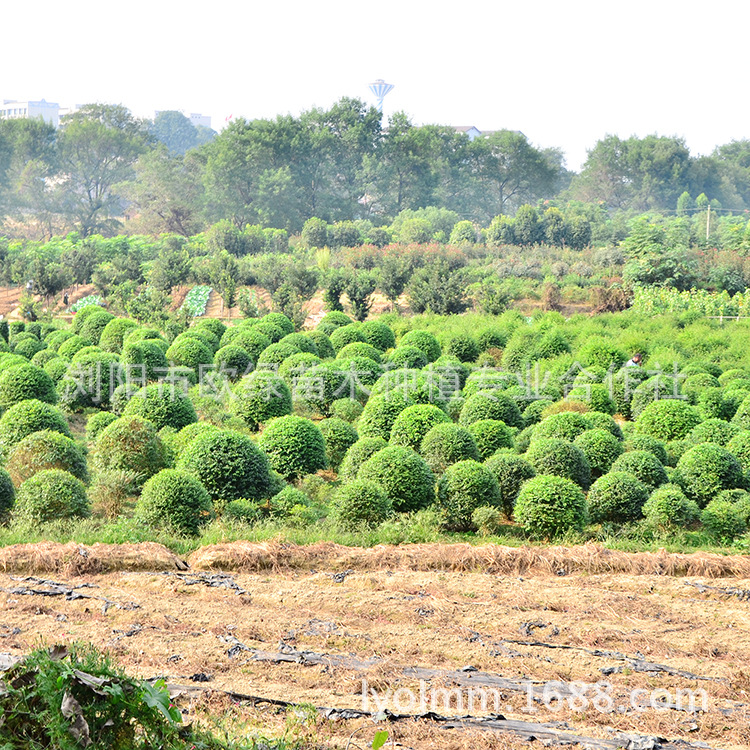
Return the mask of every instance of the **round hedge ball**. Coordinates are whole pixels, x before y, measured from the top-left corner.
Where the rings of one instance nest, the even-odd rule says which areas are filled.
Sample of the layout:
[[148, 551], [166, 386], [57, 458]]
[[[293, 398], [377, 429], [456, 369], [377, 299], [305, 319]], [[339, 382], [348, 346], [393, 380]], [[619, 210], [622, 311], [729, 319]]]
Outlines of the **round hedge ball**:
[[70, 518], [84, 518], [90, 516], [90, 505], [84, 484], [70, 473], [56, 468], [39, 472], [24, 482], [18, 490], [13, 510], [13, 519], [22, 523], [37, 523]]
[[353, 424], [361, 415], [363, 411], [363, 407], [361, 403], [351, 398], [340, 398], [333, 401], [330, 406], [330, 411], [332, 416], [342, 419]]
[[379, 364], [382, 362], [382, 356], [380, 350], [370, 344], [363, 342], [353, 342], [343, 347], [336, 355], [336, 359], [340, 360], [355, 357], [364, 357], [370, 359]]
[[72, 439], [52, 430], [43, 430], [30, 434], [16, 444], [9, 453], [6, 467], [15, 485], [19, 485], [41, 470], [58, 469], [68, 472], [84, 482], [88, 480], [86, 459], [82, 451]]
[[213, 510], [209, 494], [200, 482], [191, 474], [175, 469], [164, 469], [149, 479], [144, 486], [141, 495], [136, 504], [135, 511], [136, 518], [152, 528], [167, 528], [174, 532], [189, 535], [196, 535], [202, 525], [213, 517]]
[[688, 498], [677, 484], [668, 483], [662, 485], [652, 492], [642, 509], [648, 525], [661, 530], [672, 530], [686, 527], [698, 520], [700, 516], [700, 509], [696, 502]]
[[686, 451], [679, 460], [676, 467], [682, 479], [682, 483], [685, 494], [703, 507], [723, 490], [738, 488], [744, 485], [744, 475], [739, 461], [726, 449], [712, 443], [702, 443]]
[[549, 475], [541, 475], [528, 480], [523, 486], [516, 501], [514, 509], [514, 518], [528, 534], [540, 538], [555, 538], [570, 530], [582, 530], [587, 521], [587, 510], [585, 494], [577, 484], [566, 478]]
[[643, 483], [655, 488], [668, 481], [664, 468], [654, 454], [648, 451], [630, 451], [621, 455], [612, 465], [610, 471], [625, 472], [630, 473]]
[[542, 420], [535, 429], [535, 439], [547, 438], [564, 439], [572, 442], [580, 435], [589, 429], [589, 424], [584, 415], [576, 412], [567, 411], [551, 415]]
[[396, 418], [391, 429], [390, 438], [391, 444], [410, 448], [418, 452], [424, 436], [436, 425], [442, 423], [449, 423], [450, 419], [446, 413], [438, 407], [430, 404], [417, 404], [404, 409]]
[[194, 336], [186, 336], [183, 334], [175, 339], [165, 353], [166, 358], [171, 365], [187, 367], [198, 372], [201, 366], [205, 366], [212, 365], [214, 354], [211, 348]]
[[360, 437], [379, 437], [389, 441], [393, 425], [398, 416], [408, 407], [413, 404], [412, 400], [401, 392], [393, 391], [383, 395], [373, 395], [368, 400], [358, 421], [357, 427]]
[[332, 417], [318, 421], [318, 426], [324, 437], [326, 445], [326, 456], [330, 467], [334, 470], [338, 469], [348, 450], [358, 439], [357, 431], [351, 424], [339, 418]]
[[320, 430], [311, 420], [292, 415], [277, 417], [269, 423], [261, 435], [259, 442], [260, 448], [268, 455], [272, 468], [289, 481], [328, 467], [324, 437]]
[[438, 482], [437, 491], [437, 505], [442, 512], [444, 527], [449, 530], [458, 531], [468, 531], [476, 529], [471, 518], [476, 509], [482, 506], [501, 507], [501, 495], [499, 486], [493, 473], [476, 460], [462, 460], [448, 467]]
[[106, 427], [117, 419], [117, 415], [111, 412], [99, 411], [90, 415], [86, 424], [86, 438], [88, 443], [94, 443], [100, 434]]
[[727, 450], [735, 456], [740, 463], [744, 471], [750, 470], [750, 431], [746, 430], [742, 430], [732, 438], [726, 446]]
[[591, 469], [584, 453], [570, 442], [562, 439], [543, 439], [538, 441], [535, 437], [524, 456], [533, 467], [537, 474], [546, 475], [553, 475], [570, 479], [585, 489], [588, 489], [591, 478]]
[[493, 419], [502, 421], [510, 427], [524, 428], [523, 418], [516, 402], [504, 393], [495, 391], [481, 391], [468, 397], [462, 407], [459, 419], [460, 424], [467, 427], [480, 420], [487, 419]]
[[115, 319], [114, 315], [104, 310], [99, 310], [88, 316], [78, 332], [82, 338], [87, 339], [94, 344], [98, 344], [105, 328], [110, 322]]
[[106, 325], [101, 334], [99, 341], [100, 348], [104, 351], [119, 353], [122, 349], [126, 337], [134, 330], [138, 328], [138, 322], [127, 318], [114, 318]]
[[12, 480], [8, 472], [4, 469], [0, 468], [0, 524], [6, 521], [13, 507], [15, 500], [15, 488]]
[[457, 335], [450, 339], [446, 348], [446, 353], [456, 357], [462, 362], [475, 362], [480, 353], [480, 348], [474, 338], [468, 335]]
[[416, 347], [422, 350], [429, 362], [433, 362], [441, 356], [441, 348], [439, 343], [435, 336], [427, 331], [423, 330], [412, 330], [405, 334], [398, 343], [399, 347], [408, 345]]
[[629, 473], [621, 472], [610, 472], [595, 481], [588, 494], [589, 515], [592, 521], [598, 523], [610, 522], [615, 523], [624, 523], [638, 520], [642, 515], [642, 509], [649, 496], [650, 488]]
[[600, 412], [593, 411], [584, 414], [589, 429], [605, 429], [615, 436], [619, 440], [623, 440], [623, 432], [619, 425], [611, 415]]
[[664, 399], [653, 402], [645, 407], [636, 420], [637, 431], [666, 442], [684, 439], [702, 421], [699, 412], [686, 401], [677, 399]]
[[0, 376], [0, 409], [7, 409], [23, 400], [34, 399], [51, 404], [57, 403], [58, 397], [55, 385], [51, 378], [42, 368], [28, 363], [4, 370]]
[[348, 449], [339, 468], [339, 478], [344, 481], [350, 481], [356, 478], [360, 468], [370, 457], [387, 446], [386, 441], [380, 437], [361, 437]]
[[177, 384], [157, 383], [145, 387], [136, 392], [127, 403], [123, 411], [123, 416], [140, 416], [151, 421], [159, 429], [168, 426], [178, 430], [187, 425], [197, 421], [197, 415], [192, 402], [184, 392]]
[[739, 426], [718, 418], [710, 418], [702, 422], [691, 431], [686, 438], [687, 441], [697, 445], [703, 443], [714, 443], [721, 446], [726, 446], [736, 434], [742, 431]]
[[481, 460], [476, 443], [471, 433], [466, 429], [456, 424], [450, 422], [438, 423], [430, 429], [422, 439], [419, 452], [435, 474], [439, 475], [446, 471], [447, 467], [460, 461], [469, 460], [477, 461]]
[[337, 354], [348, 344], [355, 342], [360, 342], [367, 343], [366, 338], [360, 330], [360, 324], [352, 323], [344, 326], [338, 327], [329, 334], [331, 344]]
[[747, 524], [741, 510], [736, 503], [727, 500], [712, 499], [705, 507], [701, 514], [701, 523], [717, 540], [730, 542], [747, 531]]
[[121, 470], [137, 473], [139, 485], [165, 467], [167, 463], [166, 451], [153, 423], [137, 415], [127, 415], [117, 419], [102, 430], [97, 438], [93, 452], [92, 463], [96, 471], [100, 472], [116, 470]]
[[433, 503], [435, 496], [435, 476], [423, 458], [410, 449], [399, 446], [389, 446], [372, 455], [360, 468], [356, 478], [373, 481], [383, 488], [391, 502], [395, 511], [399, 512], [420, 510]]
[[217, 508], [223, 508], [227, 503], [240, 498], [260, 499], [268, 494], [271, 487], [270, 467], [266, 456], [249, 437], [233, 431], [223, 430], [208, 430], [191, 440], [180, 455], [176, 468], [195, 476], [205, 488]]
[[365, 480], [354, 480], [343, 485], [334, 496], [331, 515], [335, 523], [345, 530], [353, 531], [364, 526], [371, 528], [376, 526], [390, 516], [392, 512], [392, 505], [385, 491], [376, 482]]
[[235, 387], [229, 407], [230, 413], [240, 417], [252, 430], [257, 430], [259, 425], [264, 424], [273, 418], [292, 414], [292, 395], [288, 386], [282, 378], [274, 372], [265, 370], [258, 370], [242, 378]]
[[155, 380], [166, 374], [168, 367], [168, 362], [165, 354], [154, 341], [149, 339], [138, 342], [134, 341], [124, 344], [120, 357], [120, 363], [130, 378], [134, 380], [138, 379]]
[[388, 368], [392, 370], [405, 368], [419, 370], [425, 367], [428, 363], [428, 359], [422, 350], [414, 346], [400, 345], [391, 351], [387, 358]]
[[473, 422], [467, 429], [474, 439], [479, 453], [479, 460], [485, 461], [501, 449], [514, 447], [513, 434], [504, 422], [498, 420], [486, 419]]
[[507, 518], [511, 518], [515, 501], [524, 482], [536, 475], [534, 468], [525, 458], [509, 450], [504, 449], [491, 456], [484, 464], [494, 475], [500, 487], [502, 508]]
[[259, 331], [251, 328], [235, 327], [227, 329], [220, 342], [220, 350], [228, 346], [233, 346], [238, 347], [245, 351], [252, 363], [256, 363], [264, 350], [271, 346], [272, 342], [270, 338]]
[[623, 444], [609, 432], [601, 429], [592, 429], [584, 432], [575, 439], [573, 444], [583, 452], [591, 468], [592, 477], [599, 477], [607, 473], [616, 459], [623, 453]]
[[14, 445], [28, 435], [34, 432], [47, 429], [59, 432], [67, 437], [71, 437], [69, 426], [64, 416], [58, 409], [51, 405], [34, 399], [30, 399], [19, 403], [7, 410], [0, 418], [0, 448], [7, 451]]
[[367, 343], [382, 352], [395, 347], [395, 337], [393, 331], [385, 324], [378, 321], [367, 321], [361, 325], [360, 332], [365, 338]]
[[638, 450], [651, 452], [665, 467], [669, 462], [669, 456], [666, 448], [666, 444], [662, 441], [647, 435], [635, 433], [628, 436], [624, 444], [625, 451], [634, 451]]
[[261, 317], [259, 323], [261, 324], [268, 323], [277, 327], [286, 335], [294, 333], [295, 329], [293, 322], [288, 317], [282, 313], [272, 312]]

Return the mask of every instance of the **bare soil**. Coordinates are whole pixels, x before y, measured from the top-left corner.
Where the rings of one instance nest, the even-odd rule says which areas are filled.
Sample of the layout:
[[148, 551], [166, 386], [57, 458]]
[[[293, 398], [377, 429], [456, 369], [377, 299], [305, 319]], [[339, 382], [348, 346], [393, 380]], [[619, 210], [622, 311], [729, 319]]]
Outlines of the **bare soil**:
[[[419, 675], [430, 674], [426, 689], [458, 687], [488, 679], [533, 686], [533, 701], [525, 690], [501, 689], [498, 704], [471, 714], [500, 713], [508, 719], [551, 724], [555, 730], [612, 741], [614, 730], [727, 748], [750, 747], [750, 617], [750, 560], [732, 557], [722, 570], [704, 556], [689, 568], [706, 573], [688, 577], [655, 572], [638, 557], [627, 572], [601, 572], [602, 567], [571, 564], [583, 560], [581, 550], [553, 549], [554, 566], [538, 561], [523, 570], [480, 564], [481, 555], [467, 564], [465, 550], [445, 550], [439, 565], [432, 545], [346, 552], [342, 547], [317, 548], [292, 565], [279, 545], [256, 545], [255, 553], [230, 551], [205, 548], [192, 554], [188, 571], [181, 560], [157, 545], [126, 545], [118, 551], [108, 545], [19, 546], [3, 550], [0, 577], [0, 651], [19, 656], [41, 645], [85, 640], [111, 652], [130, 673], [144, 677], [164, 676], [169, 683], [193, 686], [176, 699], [189, 719], [227, 711], [233, 723], [271, 734], [288, 728], [283, 711], [267, 703], [245, 704], [225, 691], [275, 700], [361, 710], [363, 677], [381, 700], [400, 687], [420, 691]], [[529, 741], [500, 732], [448, 729], [445, 722], [417, 719], [387, 725], [402, 748], [530, 748]], [[566, 701], [540, 701], [538, 697], [548, 680], [568, 691], [572, 682], [608, 684], [615, 711], [601, 712], [590, 704], [580, 711]], [[350, 734], [361, 726], [359, 747], [368, 746], [375, 727], [369, 717], [335, 721], [319, 720], [313, 731], [322, 747], [344, 747]], [[649, 706], [652, 690], [674, 698], [678, 690], [706, 690], [705, 713]], [[9, 570], [41, 570], [34, 560], [47, 560], [48, 577], [68, 588], [46, 596], [54, 587]], [[630, 695], [636, 689], [645, 691], [635, 703], [647, 703], [646, 711], [632, 709]], [[615, 553], [613, 571], [627, 570], [626, 553]], [[439, 713], [453, 715], [469, 712], [439, 703]], [[200, 571], [233, 568], [231, 575]]]

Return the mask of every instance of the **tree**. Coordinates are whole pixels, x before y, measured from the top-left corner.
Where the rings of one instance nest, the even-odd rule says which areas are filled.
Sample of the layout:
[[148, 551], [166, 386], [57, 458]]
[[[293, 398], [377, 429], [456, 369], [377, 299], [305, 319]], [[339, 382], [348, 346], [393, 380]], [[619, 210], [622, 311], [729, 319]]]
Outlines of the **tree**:
[[198, 132], [188, 118], [180, 112], [171, 110], [158, 112], [148, 129], [156, 140], [165, 145], [170, 153], [182, 155], [188, 150], [198, 145]]
[[149, 284], [158, 290], [169, 294], [174, 287], [186, 282], [190, 274], [192, 266], [190, 256], [185, 247], [185, 241], [180, 237], [172, 235], [167, 237], [163, 240], [162, 247], [148, 274]]
[[225, 309], [231, 309], [236, 302], [236, 281], [239, 271], [236, 259], [226, 251], [224, 251], [214, 256], [209, 267], [209, 276], [211, 284], [217, 291], [221, 297]]
[[372, 304], [371, 296], [375, 290], [376, 284], [375, 277], [370, 273], [361, 271], [352, 273], [346, 283], [345, 290], [350, 302], [355, 319], [359, 321], [364, 321], [367, 317]]
[[384, 257], [380, 265], [379, 272], [379, 287], [382, 292], [390, 302], [393, 307], [400, 296], [403, 292], [408, 282], [412, 272], [411, 264], [408, 259], [400, 255], [394, 254], [389, 254]]
[[416, 271], [410, 280], [408, 290], [411, 310], [416, 313], [429, 312], [437, 314], [451, 314], [463, 312], [468, 306], [465, 296], [465, 286], [460, 273], [451, 270], [445, 261], [439, 260]]
[[145, 151], [148, 141], [143, 125], [133, 117], [123, 105], [90, 104], [63, 118], [58, 136], [62, 179], [58, 190], [63, 217], [75, 224], [83, 237], [97, 233], [112, 234], [120, 223], [118, 219], [122, 212], [120, 201], [112, 189], [114, 185], [124, 182], [132, 176], [134, 164], [139, 155]]

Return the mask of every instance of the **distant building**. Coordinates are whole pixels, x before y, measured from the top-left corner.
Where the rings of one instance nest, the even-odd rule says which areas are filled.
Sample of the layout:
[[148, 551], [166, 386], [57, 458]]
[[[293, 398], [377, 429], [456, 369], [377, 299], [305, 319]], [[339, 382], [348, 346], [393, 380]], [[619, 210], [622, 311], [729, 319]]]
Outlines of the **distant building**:
[[473, 126], [454, 126], [454, 130], [460, 133], [464, 133], [468, 136], [470, 141], [472, 141], [476, 138], [482, 135], [482, 131], [472, 125]]
[[193, 126], [202, 126], [211, 129], [211, 117], [207, 116], [197, 113], [190, 113], [188, 116]]
[[58, 103], [47, 102], [43, 99], [40, 101], [26, 101], [4, 100], [0, 109], [0, 120], [32, 118], [41, 118], [45, 121], [50, 123], [55, 127], [59, 127], [60, 111], [60, 107]]

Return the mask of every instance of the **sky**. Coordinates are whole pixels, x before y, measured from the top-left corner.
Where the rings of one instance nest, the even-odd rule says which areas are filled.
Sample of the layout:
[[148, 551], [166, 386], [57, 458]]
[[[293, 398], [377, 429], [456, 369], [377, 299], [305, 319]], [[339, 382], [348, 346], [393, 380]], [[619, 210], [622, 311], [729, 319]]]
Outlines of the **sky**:
[[409, 0], [356, 3], [351, 0], [208, 2], [159, 0], [106, 3], [99, 0], [28, 0], [24, 3], [6, 0], [0, 49], [0, 99], [49, 100], [68, 106], [93, 102], [122, 103], [140, 117], [153, 117], [155, 110], [174, 109], [211, 115], [213, 128], [220, 129], [228, 117], [267, 118], [331, 105], [344, 95], [375, 103], [367, 85], [380, 77], [395, 86], [385, 99], [384, 116], [404, 110], [415, 124], [474, 125], [481, 130], [521, 130], [535, 146], [562, 148], [569, 168], [578, 170], [592, 147], [607, 134], [646, 136], [652, 134], [683, 137], [694, 155], [711, 153], [718, 144], [750, 137], [747, 37], [750, 3], [719, 0], [706, 4], [660, 0], [583, 0], [520, 2], [449, 2]]

